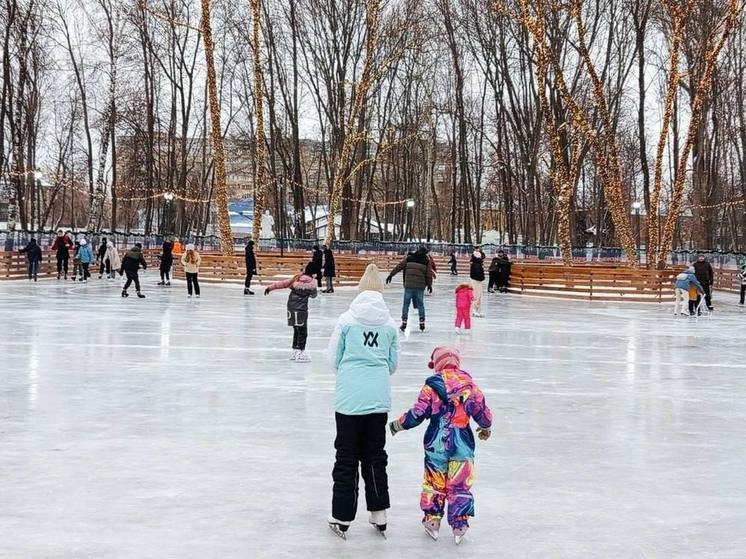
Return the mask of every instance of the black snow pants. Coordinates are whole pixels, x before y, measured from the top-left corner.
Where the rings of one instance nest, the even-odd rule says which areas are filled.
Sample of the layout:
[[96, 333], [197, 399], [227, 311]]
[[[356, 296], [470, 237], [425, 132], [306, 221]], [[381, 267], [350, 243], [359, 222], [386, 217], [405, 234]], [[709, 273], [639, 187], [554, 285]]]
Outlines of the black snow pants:
[[127, 279], [123, 288], [125, 292], [131, 285], [134, 282], [136, 290], [139, 294], [140, 290], [140, 285], [138, 271], [136, 270], [125, 270], [125, 274]]
[[372, 511], [386, 510], [390, 507], [387, 472], [387, 454], [385, 450], [387, 419], [387, 413], [378, 413], [355, 416], [336, 413], [336, 460], [332, 474], [333, 484], [332, 516], [338, 520], [348, 522], [354, 520], [357, 508], [359, 477], [361, 472], [364, 481], [367, 510]]

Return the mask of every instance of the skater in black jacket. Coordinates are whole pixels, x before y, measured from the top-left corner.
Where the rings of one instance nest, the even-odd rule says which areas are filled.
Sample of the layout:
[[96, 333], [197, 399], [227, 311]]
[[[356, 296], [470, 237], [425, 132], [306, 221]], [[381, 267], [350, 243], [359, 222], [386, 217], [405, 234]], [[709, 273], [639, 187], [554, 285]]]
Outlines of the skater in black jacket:
[[323, 273], [326, 283], [326, 289], [321, 292], [323, 293], [334, 293], [333, 280], [336, 275], [336, 269], [334, 256], [332, 250], [324, 244], [323, 249], [324, 264], [323, 262]]
[[170, 274], [173, 263], [173, 243], [169, 241], [164, 241], [162, 248], [162, 252], [160, 256], [160, 263], [159, 267], [160, 277], [161, 281], [157, 285], [164, 286], [170, 286]]
[[251, 283], [254, 275], [257, 275], [257, 263], [256, 256], [254, 252], [254, 241], [248, 241], [245, 251], [245, 259], [246, 271], [244, 295], [254, 295], [254, 293], [251, 289]]
[[18, 252], [26, 254], [28, 262], [28, 278], [30, 282], [33, 278], [34, 283], [37, 281], [39, 268], [42, 258], [42, 253], [41, 249], [37, 243], [35, 238], [32, 238], [26, 246]]
[[106, 238], [102, 238], [101, 243], [97, 251], [96, 256], [96, 260], [99, 265], [99, 270], [98, 279], [102, 279], [104, 271], [106, 271], [107, 276], [111, 276], [111, 271], [110, 266], [106, 260], [106, 253], [108, 245]]
[[146, 298], [141, 292], [138, 272], [140, 268], [147, 269], [147, 264], [143, 256], [141, 243], [136, 243], [132, 249], [127, 252], [122, 260], [122, 266], [120, 270], [120, 275], [126, 275], [127, 279], [122, 292], [122, 297], [128, 297], [127, 290], [134, 281], [138, 298]]
[[317, 281], [317, 285], [319, 289], [322, 287], [322, 280], [323, 258], [323, 253], [320, 249], [318, 245], [314, 245], [311, 264], [312, 264], [314, 275]]

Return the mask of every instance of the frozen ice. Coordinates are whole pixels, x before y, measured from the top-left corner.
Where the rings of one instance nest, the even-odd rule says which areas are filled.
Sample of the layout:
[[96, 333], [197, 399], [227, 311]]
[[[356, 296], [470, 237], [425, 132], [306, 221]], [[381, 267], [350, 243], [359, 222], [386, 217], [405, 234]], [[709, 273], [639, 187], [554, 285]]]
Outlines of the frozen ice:
[[[285, 294], [243, 297], [241, 286], [203, 284], [202, 300], [187, 300], [184, 283], [158, 289], [154, 272], [144, 274], [146, 300], [120, 299], [118, 283], [94, 280], [85, 285], [53, 281], [0, 283], [0, 319], [6, 330], [0, 347], [0, 558], [145, 558], [364, 557], [379, 558], [524, 557], [571, 558], [690, 557], [746, 557], [746, 359], [744, 317], [734, 295], [717, 293], [712, 319], [673, 318], [672, 306], [588, 303], [492, 294], [471, 335], [458, 340], [453, 330], [452, 278], [439, 278], [434, 296], [427, 298], [429, 332], [414, 332], [403, 342], [401, 367], [393, 379], [394, 415], [410, 406], [427, 374], [428, 355], [436, 342], [460, 343], [466, 365], [483, 388], [496, 419], [491, 440], [478, 443], [474, 491], [477, 515], [465, 542], [457, 549], [446, 535], [434, 543], [423, 533], [418, 506], [424, 427], [389, 438], [391, 508], [387, 541], [368, 526], [363, 499], [346, 542], [333, 535], [324, 522], [331, 506], [331, 472], [334, 453], [333, 376], [326, 363], [325, 346], [337, 315], [344, 310], [356, 291], [347, 288], [311, 302], [310, 365], [288, 362], [292, 332], [285, 324]], [[394, 317], [399, 317], [402, 290], [395, 287], [385, 293]]]

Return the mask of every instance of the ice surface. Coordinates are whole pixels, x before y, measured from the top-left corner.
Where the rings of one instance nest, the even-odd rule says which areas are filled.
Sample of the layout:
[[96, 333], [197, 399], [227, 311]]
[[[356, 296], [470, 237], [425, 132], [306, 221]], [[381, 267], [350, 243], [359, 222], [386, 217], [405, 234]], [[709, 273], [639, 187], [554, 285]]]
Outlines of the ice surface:
[[[418, 503], [424, 427], [388, 440], [392, 504], [388, 542], [367, 525], [363, 502], [346, 542], [335, 537], [324, 524], [330, 509], [333, 454], [333, 379], [323, 352], [336, 316], [345, 309], [355, 291], [342, 290], [311, 302], [310, 365], [287, 362], [292, 331], [285, 325], [285, 295], [243, 297], [241, 286], [203, 286], [202, 300], [187, 300], [183, 284], [158, 289], [153, 272], [145, 274], [147, 300], [120, 299], [118, 285], [94, 280], [86, 286], [54, 281], [0, 283], [0, 319], [7, 332], [0, 345], [0, 558], [142, 558], [367, 557], [372, 558], [531, 557], [718, 557], [746, 557], [746, 359], [744, 318], [733, 295], [716, 294], [717, 312], [711, 320], [673, 319], [671, 306], [585, 303], [491, 295], [485, 319], [476, 319], [473, 336], [461, 342], [466, 365], [484, 389], [496, 419], [491, 441], [478, 443], [475, 488], [477, 515], [466, 541], [457, 549], [447, 537], [432, 543], [421, 530]], [[426, 361], [433, 344], [452, 340], [452, 279], [441, 278], [428, 302], [430, 332], [412, 334], [403, 344], [401, 368], [393, 380], [395, 414], [410, 406], [427, 374]], [[399, 314], [401, 288], [385, 293], [395, 317]]]

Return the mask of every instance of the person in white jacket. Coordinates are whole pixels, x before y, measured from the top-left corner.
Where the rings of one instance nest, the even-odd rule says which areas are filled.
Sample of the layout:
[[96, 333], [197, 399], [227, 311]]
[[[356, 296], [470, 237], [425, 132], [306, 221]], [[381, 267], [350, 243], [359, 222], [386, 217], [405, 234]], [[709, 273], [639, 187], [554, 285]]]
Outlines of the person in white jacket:
[[116, 247], [112, 241], [108, 241], [104, 258], [104, 261], [109, 263], [107, 267], [110, 271], [108, 278], [112, 280], [116, 279], [116, 275], [117, 271], [121, 268], [121, 259], [119, 255], [118, 251]]
[[387, 472], [387, 455], [385, 450], [387, 415], [391, 408], [391, 392], [390, 377], [398, 367], [399, 345], [397, 327], [383, 298], [384, 285], [377, 267], [371, 263], [359, 283], [359, 294], [353, 301], [348, 310], [339, 317], [328, 347], [330, 363], [336, 372], [335, 406], [336, 436], [335, 442], [336, 458], [333, 473], [332, 513], [328, 520], [330, 528], [343, 539], [356, 514], [359, 476], [365, 481], [365, 497], [371, 523], [381, 532], [386, 531], [386, 511], [390, 506]]

